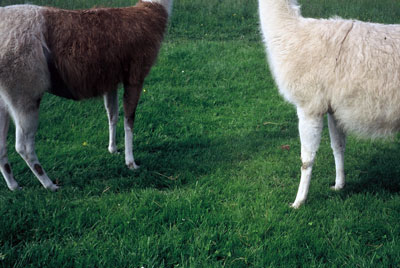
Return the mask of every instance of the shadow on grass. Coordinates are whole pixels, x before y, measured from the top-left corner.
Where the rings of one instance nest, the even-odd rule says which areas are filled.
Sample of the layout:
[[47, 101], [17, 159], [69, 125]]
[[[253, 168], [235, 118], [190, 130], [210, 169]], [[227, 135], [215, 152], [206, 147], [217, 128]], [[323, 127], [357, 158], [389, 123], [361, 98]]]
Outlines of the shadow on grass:
[[[96, 173], [90, 175], [97, 180], [83, 181], [77, 178], [86, 176], [85, 175], [74, 174], [69, 181], [65, 181], [68, 187], [72, 185], [81, 189], [90, 188], [94, 195], [101, 193], [107, 185], [111, 185], [109, 192], [126, 192], [135, 189], [152, 188], [162, 190], [188, 185], [222, 170], [225, 175], [240, 169], [246, 161], [250, 161], [259, 155], [274, 150], [289, 139], [298, 137], [296, 126], [285, 127], [283, 131], [280, 126], [267, 129], [261, 129], [253, 130], [241, 135], [220, 136], [215, 138], [208, 136], [189, 137], [181, 140], [163, 141], [142, 145], [138, 144], [136, 149], [138, 162], [141, 168], [134, 171], [127, 169], [123, 163], [123, 152], [119, 156], [107, 156], [95, 164], [102, 170], [97, 172], [95, 166], [91, 171]], [[109, 169], [100, 167], [107, 166], [110, 157], [115, 164], [111, 164]]]
[[351, 167], [359, 171], [359, 176], [354, 180], [348, 182], [343, 192], [344, 197], [357, 193], [380, 193], [385, 192], [391, 194], [400, 192], [400, 145], [396, 144], [391, 146], [380, 146], [380, 151], [379, 149], [368, 157], [364, 159], [360, 154], [359, 159], [360, 166], [355, 166]]

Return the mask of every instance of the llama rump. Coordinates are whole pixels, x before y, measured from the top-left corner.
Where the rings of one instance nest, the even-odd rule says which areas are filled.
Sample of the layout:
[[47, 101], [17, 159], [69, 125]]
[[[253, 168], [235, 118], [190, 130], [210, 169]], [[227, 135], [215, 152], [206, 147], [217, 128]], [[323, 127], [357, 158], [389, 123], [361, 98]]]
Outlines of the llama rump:
[[131, 169], [138, 168], [134, 160], [132, 144], [133, 135], [132, 133], [136, 109], [144, 81], [156, 59], [166, 28], [172, 5], [172, 0], [140, 0], [135, 6], [123, 8], [100, 8], [85, 10], [68, 10], [30, 5], [17, 5], [0, 8], [0, 169], [10, 190], [15, 190], [20, 188], [14, 177], [7, 157], [6, 140], [10, 116], [16, 125], [16, 149], [45, 188], [55, 191], [59, 187], [51, 181], [39, 162], [34, 149], [34, 139], [37, 128], [40, 102], [44, 93], [48, 92], [58, 96], [74, 100], [81, 100], [100, 96], [104, 96], [105, 105], [109, 121], [109, 143], [108, 150], [112, 153], [116, 152], [116, 126], [118, 118], [118, 85], [122, 83], [124, 88], [123, 103], [124, 110], [125, 154], [126, 165]]
[[400, 131], [400, 25], [387, 25], [342, 19], [337, 17], [330, 19], [321, 19], [303, 18], [296, 0], [259, 0], [259, 12], [263, 37], [268, 57], [269, 65], [280, 92], [285, 99], [296, 106], [298, 115], [302, 162], [300, 183], [297, 195], [292, 207], [297, 208], [306, 201], [310, 183], [313, 164], [320, 142], [324, 115], [328, 113], [328, 123], [336, 169], [336, 179], [333, 189], [340, 190], [345, 186], [344, 165], [344, 155], [346, 139], [346, 133], [350, 132], [362, 137], [384, 137]]

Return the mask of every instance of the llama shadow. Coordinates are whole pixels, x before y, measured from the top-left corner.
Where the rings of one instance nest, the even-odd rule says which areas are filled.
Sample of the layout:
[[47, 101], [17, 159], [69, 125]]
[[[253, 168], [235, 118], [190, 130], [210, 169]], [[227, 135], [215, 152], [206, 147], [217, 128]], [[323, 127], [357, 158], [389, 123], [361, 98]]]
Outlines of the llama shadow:
[[[369, 159], [360, 160], [359, 164], [361, 165], [350, 167], [359, 171], [359, 176], [355, 179], [350, 179], [347, 183], [343, 193], [344, 196], [348, 196], [357, 193], [374, 193], [385, 192], [390, 194], [392, 193], [400, 193], [400, 161], [399, 157], [400, 151], [400, 145], [397, 144], [393, 146], [380, 145], [381, 149], [369, 157]], [[349, 166], [347, 170], [349, 173]]]
[[283, 145], [288, 139], [297, 138], [297, 129], [294, 123], [293, 126], [286, 126], [283, 131], [279, 126], [271, 129], [254, 130], [243, 136], [222, 135], [216, 138], [212, 138], [208, 136], [199, 136], [195, 138], [189, 138], [181, 140], [177, 139], [172, 142], [162, 142], [155, 144], [139, 145], [135, 151], [140, 152], [137, 163], [141, 166], [139, 170], [133, 171], [129, 170], [123, 165], [108, 171], [103, 177], [112, 176], [115, 171], [123, 178], [118, 184], [119, 191], [129, 191], [133, 188], [138, 189], [152, 188], [162, 190], [177, 187], [181, 187], [188, 184], [194, 183], [199, 179], [214, 173], [221, 168], [228, 172], [230, 170], [237, 169], [245, 162], [268, 150], [274, 149], [281, 142]]

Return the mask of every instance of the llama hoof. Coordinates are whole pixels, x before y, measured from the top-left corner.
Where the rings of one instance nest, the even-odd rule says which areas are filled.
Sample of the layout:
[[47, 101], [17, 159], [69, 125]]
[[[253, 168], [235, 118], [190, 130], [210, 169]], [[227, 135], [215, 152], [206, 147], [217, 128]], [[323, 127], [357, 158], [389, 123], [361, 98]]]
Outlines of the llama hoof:
[[21, 188], [18, 184], [16, 185], [10, 186], [9, 189], [14, 192], [17, 191], [18, 191], [22, 190], [22, 186]]
[[292, 203], [291, 202], [290, 207], [294, 209], [298, 209], [302, 204], [301, 202], [294, 202], [296, 203]]
[[129, 169], [134, 170], [135, 170], [140, 168], [140, 166], [133, 162], [134, 163], [128, 163], [127, 166]]
[[47, 187], [46, 188], [53, 192], [55, 192], [59, 190], [60, 188], [61, 187], [55, 184], [53, 184]]
[[336, 186], [331, 186], [330, 189], [335, 191], [339, 191], [343, 189], [344, 187], [344, 185], [337, 185], [339, 186], [334, 185]]
[[117, 147], [115, 146], [110, 146], [109, 145], [108, 150], [111, 154], [117, 154], [118, 152]]

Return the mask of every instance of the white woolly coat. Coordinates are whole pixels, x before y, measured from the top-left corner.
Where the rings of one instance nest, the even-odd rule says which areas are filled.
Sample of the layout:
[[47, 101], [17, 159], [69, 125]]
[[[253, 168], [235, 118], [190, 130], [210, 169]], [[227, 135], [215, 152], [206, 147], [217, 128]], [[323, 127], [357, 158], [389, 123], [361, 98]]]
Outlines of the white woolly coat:
[[[345, 20], [338, 18], [323, 20], [310, 19], [301, 17], [296, 6], [288, 11], [285, 1], [278, 1], [271, 5], [272, 0], [265, 0], [260, 3], [261, 25], [267, 50], [270, 67], [280, 90], [285, 99], [299, 107], [310, 115], [321, 115], [329, 112], [333, 113], [339, 124], [345, 130], [367, 137], [375, 137], [388, 135], [400, 129], [400, 26], [369, 23], [353, 20]], [[264, 7], [262, 2], [266, 2]]]

